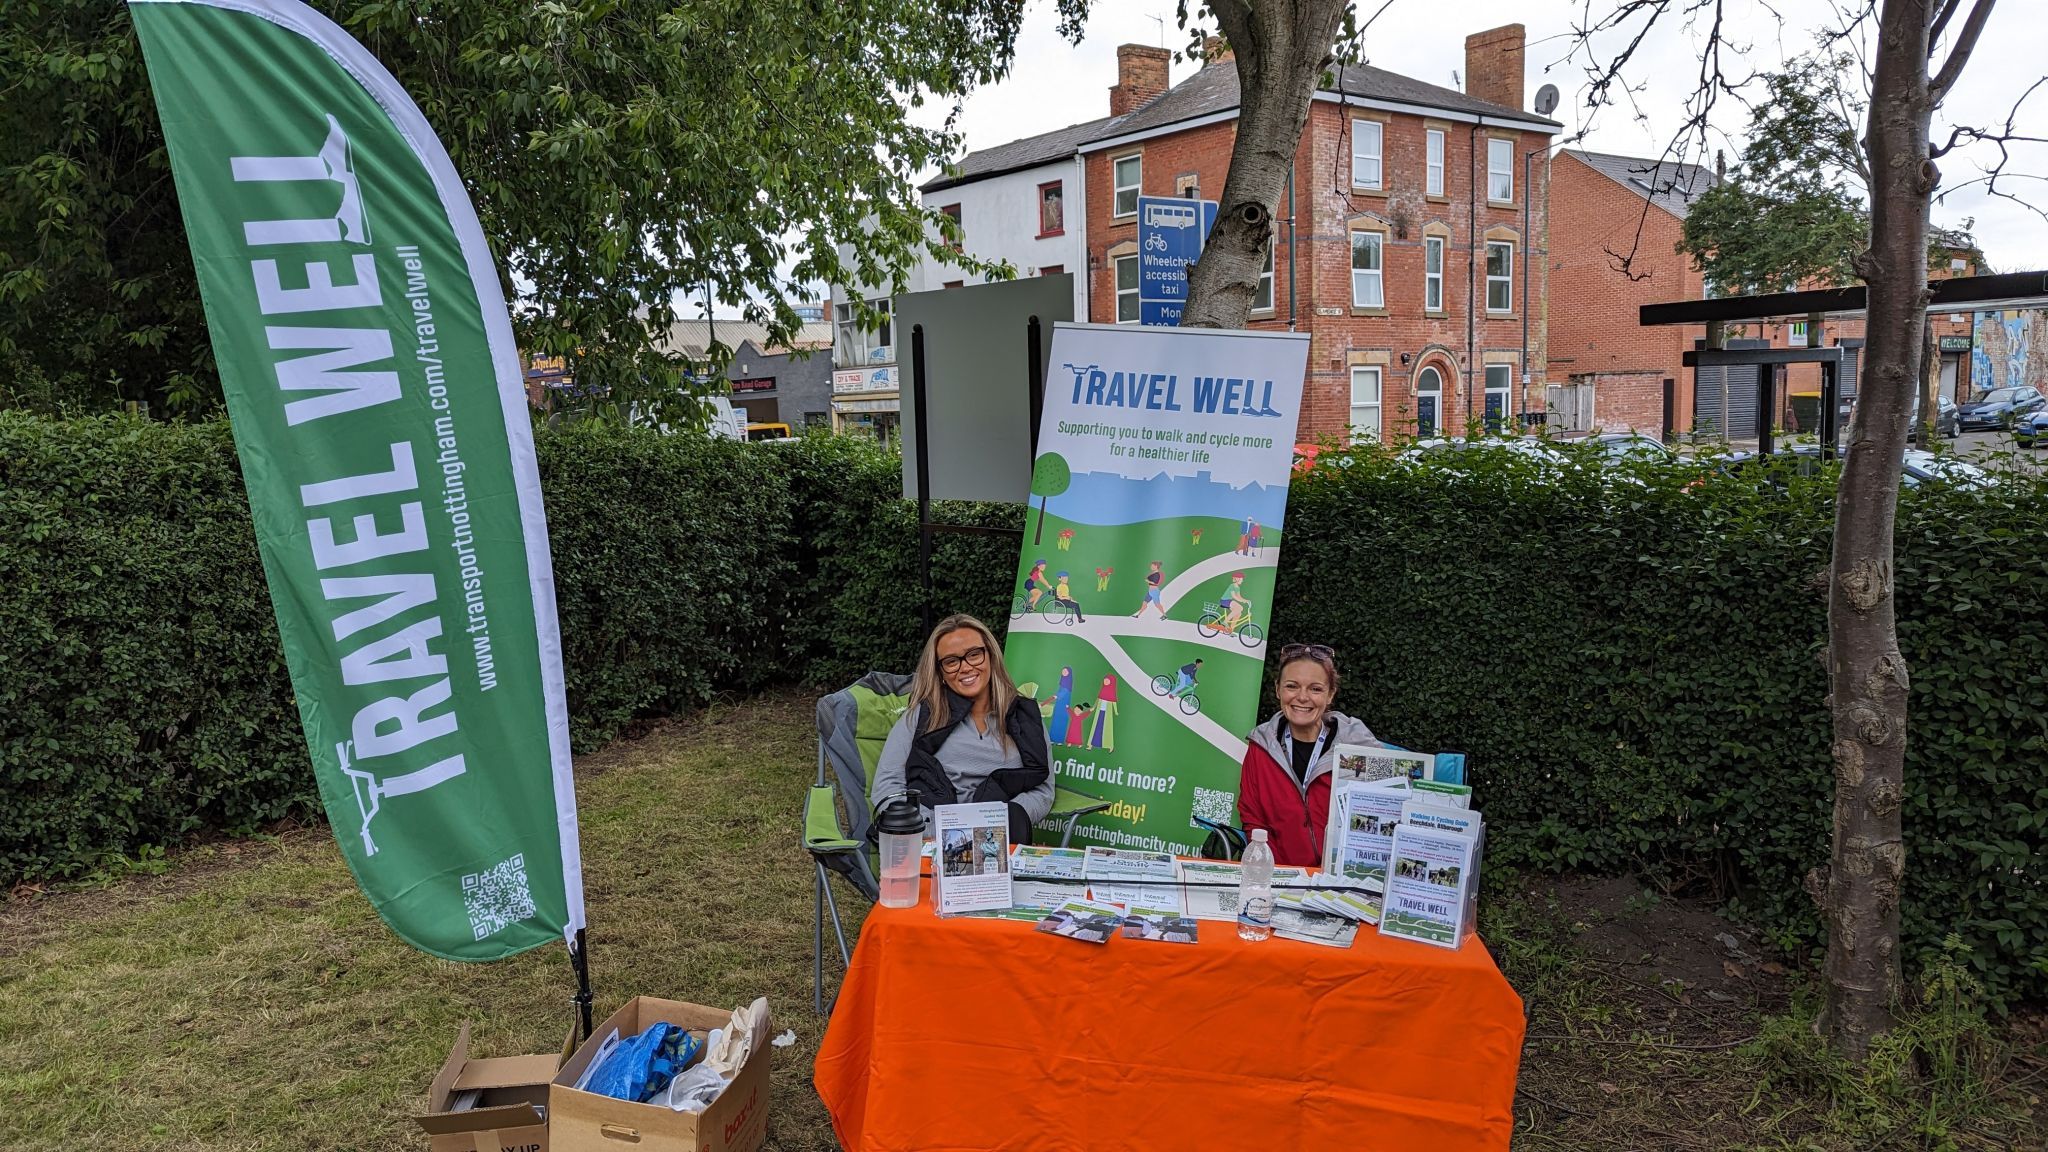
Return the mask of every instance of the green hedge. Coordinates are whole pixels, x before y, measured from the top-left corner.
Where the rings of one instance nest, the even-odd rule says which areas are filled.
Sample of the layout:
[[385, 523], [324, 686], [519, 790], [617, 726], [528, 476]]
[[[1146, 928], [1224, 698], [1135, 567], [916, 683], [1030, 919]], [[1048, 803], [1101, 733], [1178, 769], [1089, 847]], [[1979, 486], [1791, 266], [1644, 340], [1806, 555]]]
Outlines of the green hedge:
[[[1489, 824], [1493, 860], [1546, 868], [1648, 869], [1679, 885], [1725, 894], [1793, 952], [1821, 941], [1820, 917], [1802, 882], [1828, 856], [1832, 803], [1824, 652], [1833, 477], [1717, 478], [1698, 485], [1667, 469], [1586, 467], [1544, 478], [1520, 455], [1496, 450], [1418, 466], [1372, 452], [1303, 476], [1292, 492], [1272, 640], [1329, 642], [1345, 657], [1339, 702], [1387, 738], [1413, 747], [1466, 749]], [[2048, 991], [2048, 677], [2048, 494], [2039, 483], [2012, 483], [1989, 494], [1911, 490], [1902, 498], [1897, 532], [1897, 627], [1911, 676], [1903, 925], [1911, 956], [1935, 955], [1946, 932], [1960, 935], [1992, 987], [2003, 993]]]
[[[1338, 703], [1404, 745], [1468, 751], [1501, 862], [1548, 868], [1637, 869], [1727, 896], [1792, 951], [1817, 944], [1820, 922], [1801, 882], [1827, 856], [1830, 816], [1824, 598], [1814, 578], [1827, 564], [1834, 492], [1830, 478], [1712, 479], [1592, 465], [1546, 476], [1519, 454], [1470, 451], [1420, 463], [1368, 451], [1325, 462], [1296, 481], [1271, 636], [1335, 644], [1346, 672]], [[113, 419], [57, 421], [0, 412], [0, 882], [80, 873], [110, 854], [319, 812], [227, 430]], [[631, 721], [783, 680], [838, 685], [873, 667], [907, 669], [918, 644], [915, 511], [901, 499], [898, 459], [860, 440], [813, 437], [796, 444], [737, 445], [588, 426], [539, 433], [576, 747], [600, 746]], [[1997, 993], [2048, 992], [2048, 892], [2042, 892], [2048, 816], [2048, 494], [2037, 483], [1980, 495], [1920, 491], [1902, 500], [1898, 538], [1899, 629], [1912, 676], [1905, 931], [1917, 955], [1957, 932]], [[968, 610], [1000, 623], [1014, 586], [1015, 537], [942, 533], [935, 539], [936, 611]], [[1022, 507], [939, 504], [937, 518], [964, 526], [1017, 527]]]

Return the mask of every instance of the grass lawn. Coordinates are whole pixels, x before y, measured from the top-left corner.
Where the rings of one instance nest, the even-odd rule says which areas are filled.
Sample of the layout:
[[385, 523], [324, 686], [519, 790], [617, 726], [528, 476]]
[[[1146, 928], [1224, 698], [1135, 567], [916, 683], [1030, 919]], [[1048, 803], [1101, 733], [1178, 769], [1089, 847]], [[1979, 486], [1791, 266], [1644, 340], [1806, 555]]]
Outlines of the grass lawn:
[[[491, 966], [438, 962], [398, 943], [357, 893], [326, 829], [311, 829], [181, 852], [165, 866], [83, 891], [19, 894], [0, 909], [0, 1149], [419, 1149], [426, 1143], [410, 1120], [459, 1023], [471, 1019], [477, 1055], [549, 1051], [571, 1023], [572, 974], [559, 945]], [[2042, 1029], [2023, 1021], [2004, 1034], [2011, 1046], [1979, 1049], [1977, 1032], [1921, 1028], [1930, 1051], [1967, 1046], [1973, 1073], [1960, 1079], [1936, 1067], [1905, 1097], [1848, 1074], [1810, 1052], [1793, 1008], [1802, 979], [1765, 959], [1751, 938], [1698, 905], [1654, 897], [1628, 881], [1543, 881], [1491, 877], [1481, 925], [1531, 1014], [1517, 1106], [1517, 1149], [1690, 1149], [2041, 1148]], [[781, 693], [667, 724], [577, 763], [598, 1016], [640, 992], [730, 1008], [763, 993], [799, 1043], [775, 1052], [769, 1147], [790, 1150], [837, 1147], [808, 1075], [826, 1021], [810, 1011], [811, 871], [795, 837], [796, 813], [815, 764], [810, 697]]]

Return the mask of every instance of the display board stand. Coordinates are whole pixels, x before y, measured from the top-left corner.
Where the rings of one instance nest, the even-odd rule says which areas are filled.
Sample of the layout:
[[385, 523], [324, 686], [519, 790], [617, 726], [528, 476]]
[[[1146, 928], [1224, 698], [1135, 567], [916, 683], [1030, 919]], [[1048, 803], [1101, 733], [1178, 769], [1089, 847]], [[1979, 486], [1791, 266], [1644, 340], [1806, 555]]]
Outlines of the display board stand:
[[[924, 635], [929, 635], [934, 625], [933, 609], [932, 540], [935, 533], [944, 532], [971, 535], [1012, 536], [1022, 540], [1023, 527], [1008, 528], [933, 522], [930, 513], [930, 481], [924, 329], [921, 323], [911, 329], [911, 381], [910, 400], [914, 415], [913, 449], [916, 465], [916, 499], [918, 523], [918, 562], [920, 597], [920, 614]], [[1043, 330], [1040, 316], [1033, 314], [1026, 320], [1030, 458], [1035, 461], [1044, 400], [1044, 367], [1041, 340]]]

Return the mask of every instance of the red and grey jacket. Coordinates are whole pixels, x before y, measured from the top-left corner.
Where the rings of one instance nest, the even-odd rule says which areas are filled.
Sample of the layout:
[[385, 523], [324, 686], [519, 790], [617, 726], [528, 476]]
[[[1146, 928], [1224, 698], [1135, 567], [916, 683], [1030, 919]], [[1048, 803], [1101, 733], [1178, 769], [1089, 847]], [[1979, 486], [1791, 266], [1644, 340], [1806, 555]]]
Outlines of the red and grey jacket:
[[1248, 831], [1264, 827], [1277, 864], [1310, 867], [1320, 866], [1330, 799], [1330, 782], [1337, 744], [1381, 746], [1364, 722], [1332, 710], [1325, 717], [1327, 736], [1304, 781], [1293, 774], [1286, 720], [1278, 712], [1251, 732], [1242, 768], [1238, 803], [1241, 825]]

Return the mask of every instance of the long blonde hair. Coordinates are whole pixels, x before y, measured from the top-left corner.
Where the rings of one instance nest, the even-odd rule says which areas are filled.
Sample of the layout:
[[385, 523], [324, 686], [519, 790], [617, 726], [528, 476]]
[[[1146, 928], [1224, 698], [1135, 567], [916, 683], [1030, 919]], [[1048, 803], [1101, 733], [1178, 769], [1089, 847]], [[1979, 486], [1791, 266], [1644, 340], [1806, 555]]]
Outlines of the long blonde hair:
[[1019, 692], [1004, 666], [1000, 645], [987, 625], [969, 614], [960, 613], [946, 617], [937, 624], [924, 645], [913, 675], [911, 690], [913, 706], [923, 706], [926, 717], [924, 732], [935, 731], [945, 726], [949, 712], [946, 684], [938, 666], [937, 643], [946, 635], [962, 629], [975, 631], [987, 651], [986, 671], [990, 712], [998, 721], [998, 730], [1007, 748], [1009, 739], [1006, 725], [1008, 713]]

